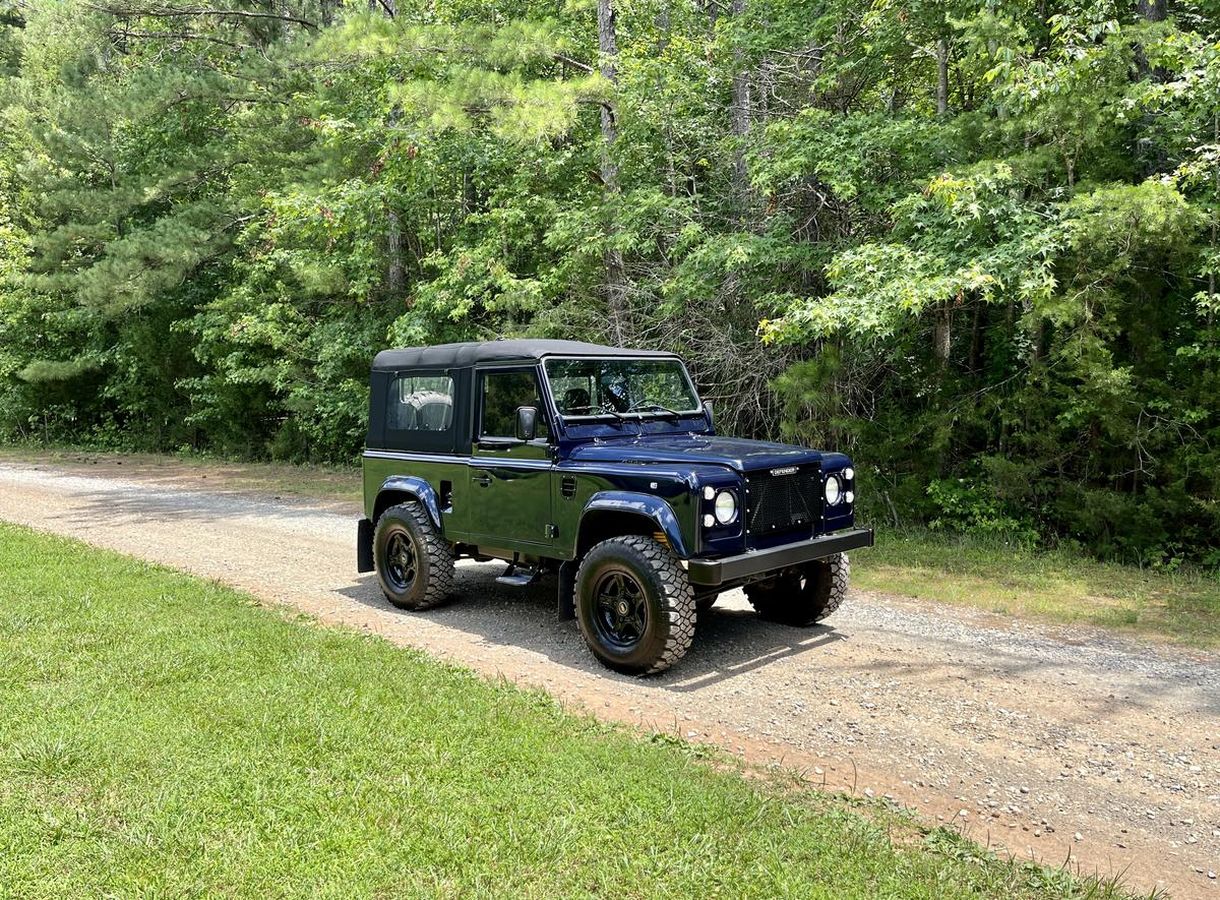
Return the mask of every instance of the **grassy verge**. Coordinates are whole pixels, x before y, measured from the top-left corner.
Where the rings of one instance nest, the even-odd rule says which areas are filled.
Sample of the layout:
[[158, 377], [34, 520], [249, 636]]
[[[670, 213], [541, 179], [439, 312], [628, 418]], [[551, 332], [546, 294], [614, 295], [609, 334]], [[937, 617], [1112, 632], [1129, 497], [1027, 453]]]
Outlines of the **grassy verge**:
[[776, 784], [756, 783], [699, 761], [672, 740], [651, 741], [565, 713], [543, 695], [492, 683], [369, 637], [292, 621], [229, 589], [79, 544], [0, 524], [0, 860], [0, 895], [27, 897], [170, 895], [344, 896], [503, 895], [902, 897], [1114, 895], [1114, 886], [1073, 882], [1063, 873], [998, 861], [943, 829], [927, 832], [893, 813]]
[[1002, 542], [938, 534], [922, 530], [888, 531], [879, 532], [876, 547], [852, 556], [854, 585], [876, 591], [986, 609], [994, 612], [1064, 623], [1080, 623], [1157, 637], [1199, 647], [1220, 647], [1220, 575], [1195, 570], [1171, 573], [1100, 562], [1070, 551], [1029, 551], [1006, 546]]

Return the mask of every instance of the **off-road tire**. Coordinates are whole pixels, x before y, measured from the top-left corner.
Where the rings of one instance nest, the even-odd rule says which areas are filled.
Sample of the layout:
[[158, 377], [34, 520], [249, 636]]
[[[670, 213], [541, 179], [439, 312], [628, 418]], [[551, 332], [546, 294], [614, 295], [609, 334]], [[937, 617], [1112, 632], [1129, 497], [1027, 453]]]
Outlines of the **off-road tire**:
[[[694, 593], [686, 572], [670, 549], [651, 537], [630, 535], [601, 541], [584, 556], [576, 575], [576, 612], [581, 632], [592, 653], [607, 667], [627, 674], [655, 674], [669, 668], [686, 654], [693, 641], [697, 615]], [[601, 621], [596, 590], [616, 573], [630, 575], [642, 591], [642, 601], [646, 609], [646, 619], [642, 634], [634, 645], [617, 645], [607, 635], [607, 629]]]
[[847, 553], [808, 563], [800, 574], [787, 574], [745, 586], [746, 597], [759, 615], [771, 621], [798, 627], [807, 627], [819, 623], [838, 609], [844, 600], [849, 583], [850, 565]]
[[[428, 513], [420, 502], [410, 501], [392, 507], [384, 511], [377, 521], [373, 540], [375, 567], [382, 590], [389, 602], [397, 608], [414, 611], [427, 610], [447, 602], [453, 593], [454, 559], [452, 546], [439, 534]], [[395, 538], [408, 540], [414, 551], [415, 569], [414, 577], [407, 584], [396, 580], [392, 570], [392, 562], [387, 556], [391, 543]]]

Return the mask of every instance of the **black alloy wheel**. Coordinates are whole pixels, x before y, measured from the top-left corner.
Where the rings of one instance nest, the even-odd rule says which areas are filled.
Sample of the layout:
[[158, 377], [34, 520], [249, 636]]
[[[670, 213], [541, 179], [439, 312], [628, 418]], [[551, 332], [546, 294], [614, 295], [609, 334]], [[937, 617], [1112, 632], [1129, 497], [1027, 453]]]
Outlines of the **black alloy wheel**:
[[397, 531], [389, 537], [386, 555], [386, 577], [397, 593], [408, 593], [414, 584], [418, 573], [417, 553], [414, 543], [405, 531]]
[[629, 651], [636, 647], [646, 632], [649, 613], [644, 588], [629, 570], [623, 569], [618, 571], [610, 571], [602, 576], [595, 588], [596, 608], [594, 623], [600, 638], [607, 644], [623, 651]]

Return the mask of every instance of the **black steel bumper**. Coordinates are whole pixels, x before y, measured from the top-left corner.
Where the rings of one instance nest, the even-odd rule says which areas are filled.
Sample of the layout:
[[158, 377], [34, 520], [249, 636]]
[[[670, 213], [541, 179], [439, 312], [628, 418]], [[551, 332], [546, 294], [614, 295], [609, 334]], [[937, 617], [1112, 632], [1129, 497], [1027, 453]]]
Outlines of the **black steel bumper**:
[[715, 559], [690, 559], [687, 564], [690, 581], [695, 585], [712, 587], [767, 572], [776, 571], [851, 550], [874, 546], [873, 528], [857, 528], [825, 535], [796, 543], [765, 550], [750, 551], [743, 554]]

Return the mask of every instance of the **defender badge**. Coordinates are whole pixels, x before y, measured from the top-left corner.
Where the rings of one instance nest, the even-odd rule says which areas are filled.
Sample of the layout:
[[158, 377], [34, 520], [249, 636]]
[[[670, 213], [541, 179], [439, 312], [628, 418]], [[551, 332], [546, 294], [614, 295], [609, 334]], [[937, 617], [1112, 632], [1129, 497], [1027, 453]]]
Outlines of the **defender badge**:
[[793, 474], [797, 472], [799, 467], [795, 466], [790, 466], [788, 467], [778, 468], [770, 470], [770, 474], [773, 476], [781, 476]]

